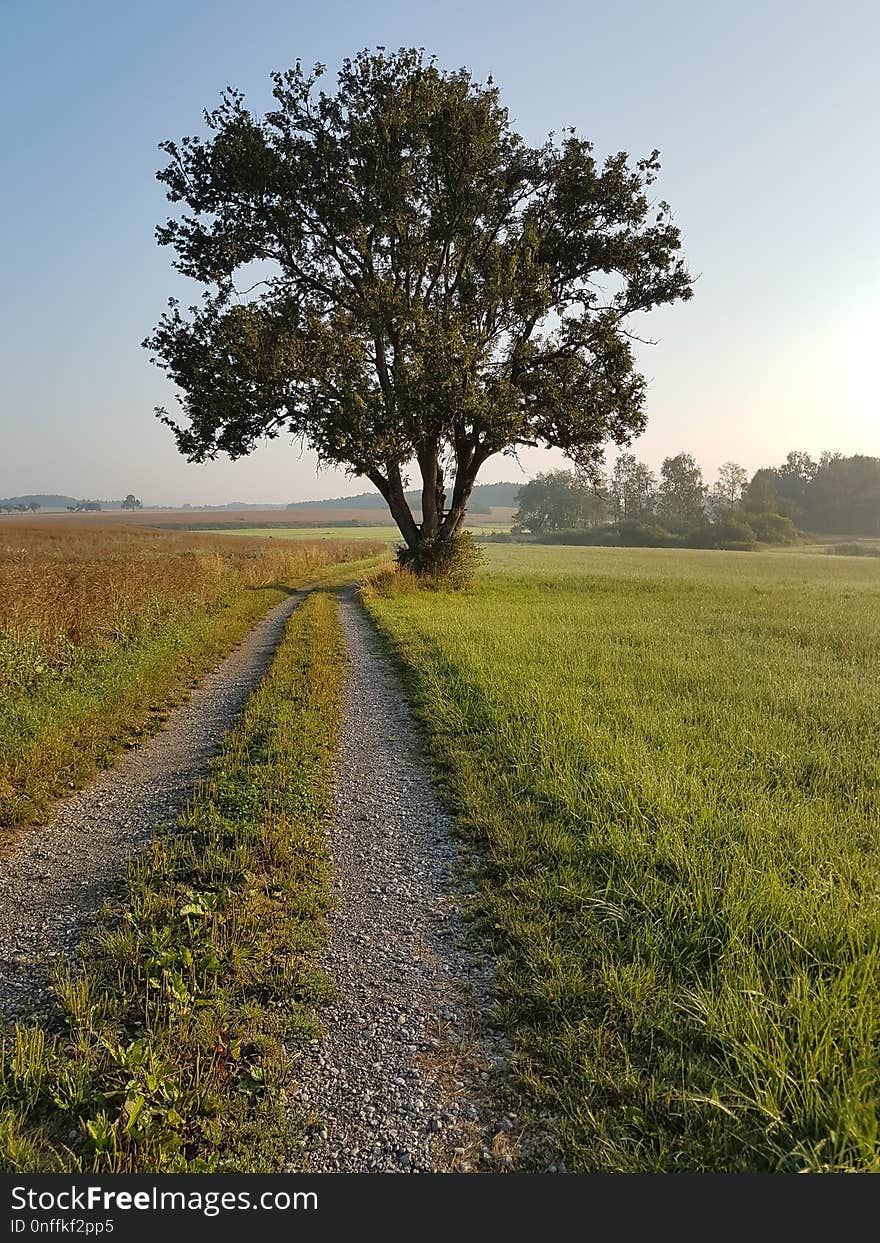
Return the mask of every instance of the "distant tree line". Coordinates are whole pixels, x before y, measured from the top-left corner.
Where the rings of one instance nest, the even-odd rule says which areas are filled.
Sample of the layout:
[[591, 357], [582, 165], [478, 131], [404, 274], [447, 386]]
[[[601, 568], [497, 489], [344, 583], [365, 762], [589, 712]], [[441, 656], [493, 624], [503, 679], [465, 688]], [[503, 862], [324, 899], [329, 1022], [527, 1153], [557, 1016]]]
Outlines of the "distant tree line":
[[820, 534], [880, 535], [880, 458], [823, 453], [817, 462], [806, 453], [790, 452], [782, 466], [762, 468], [751, 477], [738, 462], [724, 462], [714, 482], [708, 485], [694, 456], [683, 452], [664, 459], [658, 475], [632, 454], [620, 454], [608, 476], [590, 480], [574, 471], [558, 470], [539, 475], [520, 488], [513, 532], [561, 541], [568, 536], [578, 536], [578, 542], [734, 548], [751, 548], [760, 543], [777, 544], [797, 543], [805, 531]]

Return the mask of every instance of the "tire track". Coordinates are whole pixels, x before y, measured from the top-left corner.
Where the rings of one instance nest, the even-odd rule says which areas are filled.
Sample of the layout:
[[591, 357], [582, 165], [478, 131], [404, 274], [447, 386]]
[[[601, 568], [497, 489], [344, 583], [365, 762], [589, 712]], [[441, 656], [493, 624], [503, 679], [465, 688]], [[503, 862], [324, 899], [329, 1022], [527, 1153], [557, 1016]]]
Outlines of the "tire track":
[[300, 590], [271, 609], [238, 646], [168, 718], [164, 729], [125, 755], [87, 787], [59, 803], [50, 822], [27, 831], [0, 860], [0, 1020], [42, 1013], [52, 967], [57, 960], [73, 960], [81, 937], [106, 899], [117, 889], [127, 860], [147, 843], [158, 826], [175, 821], [218, 746], [266, 670], [291, 613], [306, 596]]
[[378, 651], [375, 631], [351, 591], [341, 595], [341, 613], [351, 661], [345, 689], [331, 841], [337, 896], [329, 942], [321, 963], [339, 993], [323, 1013], [327, 1034], [299, 1057], [298, 1107], [315, 1120], [302, 1154], [291, 1167], [323, 1172], [416, 1172], [507, 1167], [505, 1125], [494, 1123], [484, 1081], [505, 1062], [502, 1038], [488, 1027], [493, 966], [485, 956], [462, 948], [463, 927], [454, 875], [461, 860], [452, 836], [452, 821], [435, 794], [396, 673]]

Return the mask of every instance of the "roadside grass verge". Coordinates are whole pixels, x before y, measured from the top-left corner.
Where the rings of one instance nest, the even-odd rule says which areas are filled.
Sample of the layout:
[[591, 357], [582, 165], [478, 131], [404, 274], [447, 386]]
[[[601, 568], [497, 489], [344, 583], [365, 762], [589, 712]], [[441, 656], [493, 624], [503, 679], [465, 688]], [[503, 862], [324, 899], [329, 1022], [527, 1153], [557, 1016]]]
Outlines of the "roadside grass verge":
[[173, 535], [135, 530], [69, 530], [48, 525], [32, 530], [22, 526], [0, 532], [0, 837], [45, 816], [53, 800], [84, 784], [97, 768], [109, 764], [114, 753], [156, 731], [170, 708], [235, 646], [258, 620], [291, 589], [336, 574], [343, 562], [350, 577], [357, 577], [385, 547], [359, 540], [277, 546], [262, 541]]
[[271, 666], [175, 830], [164, 831], [126, 870], [125, 888], [84, 948], [83, 967], [58, 979], [54, 1019], [45, 1026], [17, 1025], [5, 1033], [0, 1058], [0, 1169], [9, 1172], [95, 1171], [99, 1172], [278, 1171], [295, 1146], [297, 1129], [286, 1093], [290, 1066], [286, 1046], [317, 1034], [315, 1008], [326, 988], [312, 961], [323, 938], [329, 863], [325, 835], [345, 663], [345, 644], [332, 597], [314, 592], [293, 615]]
[[533, 1118], [553, 1114], [568, 1169], [615, 1171], [880, 1171], [880, 654], [880, 566], [829, 558], [754, 554], [751, 569], [725, 568], [724, 554], [595, 554], [565, 559], [564, 573], [515, 573], [516, 560], [505, 549], [505, 574], [486, 575], [472, 594], [367, 594], [368, 609], [404, 664], [440, 782], [466, 836], [482, 854], [477, 925], [500, 959], [499, 1016], [515, 1037], [514, 1076]]

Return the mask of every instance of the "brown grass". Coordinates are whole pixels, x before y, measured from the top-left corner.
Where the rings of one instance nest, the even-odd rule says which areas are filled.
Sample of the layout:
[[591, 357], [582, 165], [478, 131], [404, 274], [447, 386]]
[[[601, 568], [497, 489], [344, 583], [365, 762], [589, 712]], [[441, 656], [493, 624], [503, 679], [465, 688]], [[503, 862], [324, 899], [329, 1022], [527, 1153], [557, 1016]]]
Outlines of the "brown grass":
[[392, 522], [388, 509], [380, 502], [375, 508], [365, 509], [318, 507], [299, 510], [140, 510], [130, 511], [108, 510], [103, 512], [74, 514], [51, 511], [35, 514], [0, 514], [0, 538], [5, 529], [22, 525], [35, 526], [52, 525], [74, 530], [85, 528], [105, 527], [165, 530], [220, 530], [313, 527], [344, 524], [340, 529], [340, 537], [345, 539], [345, 526], [388, 526]]
[[37, 522], [0, 528], [0, 635], [38, 637], [47, 654], [71, 644], [80, 647], [102, 646], [123, 640], [168, 608], [211, 609], [238, 590], [265, 588], [293, 578], [299, 580], [330, 564], [364, 557], [384, 549], [384, 545], [366, 545], [363, 540], [284, 543], [217, 536], [173, 534], [121, 526]]
[[372, 565], [386, 545], [365, 540], [279, 541], [230, 536], [173, 534], [120, 526], [55, 523], [45, 520], [0, 527], [0, 844], [8, 831], [45, 816], [52, 799], [77, 787], [115, 753], [158, 726], [168, 705], [175, 702], [209, 669], [217, 664], [286, 590], [337, 575], [356, 575]]

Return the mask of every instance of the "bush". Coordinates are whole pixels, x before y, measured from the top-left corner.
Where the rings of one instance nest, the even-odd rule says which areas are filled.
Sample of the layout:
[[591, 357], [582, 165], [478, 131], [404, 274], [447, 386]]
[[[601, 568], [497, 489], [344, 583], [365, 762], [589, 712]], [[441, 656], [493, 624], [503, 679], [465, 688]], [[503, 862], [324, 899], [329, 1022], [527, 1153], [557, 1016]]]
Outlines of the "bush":
[[800, 533], [790, 518], [773, 512], [762, 512], [748, 515], [748, 523], [758, 541], [762, 543], [776, 545], [793, 545], [800, 542]]
[[831, 555], [846, 556], [857, 556], [880, 557], [880, 546], [860, 543], [844, 543], [833, 546], [827, 550]]
[[735, 551], [750, 551], [755, 549], [757, 543], [754, 530], [740, 515], [733, 513], [726, 513], [717, 522], [705, 524], [689, 533], [684, 542], [686, 547]]
[[489, 532], [477, 531], [473, 532], [473, 537], [475, 541], [481, 544], [486, 543], [502, 543], [527, 542], [532, 538], [520, 529], [514, 528], [513, 530], [501, 532], [495, 531], [487, 531]]
[[399, 567], [415, 575], [422, 587], [431, 590], [466, 590], [472, 586], [483, 557], [482, 550], [477, 547], [470, 532], [465, 532], [448, 539], [436, 539], [423, 543], [413, 550], [404, 545], [399, 547], [396, 554]]
[[624, 546], [637, 547], [674, 547], [680, 545], [680, 540], [667, 530], [655, 524], [632, 520], [619, 522], [617, 529], [620, 544]]
[[582, 529], [566, 529], [550, 532], [542, 533], [534, 537], [535, 542], [543, 544], [586, 546], [601, 545], [616, 541], [614, 528], [608, 527]]

